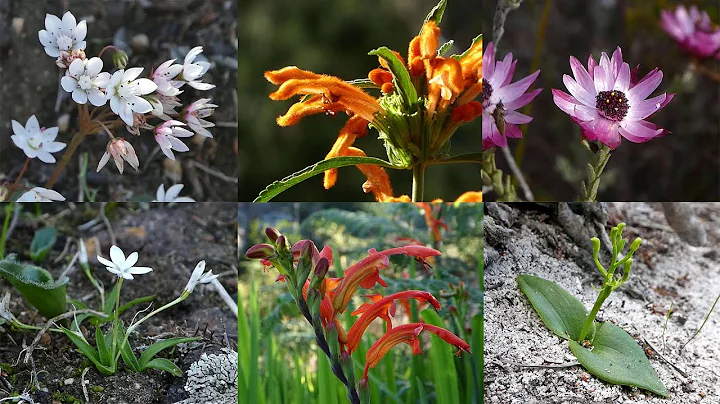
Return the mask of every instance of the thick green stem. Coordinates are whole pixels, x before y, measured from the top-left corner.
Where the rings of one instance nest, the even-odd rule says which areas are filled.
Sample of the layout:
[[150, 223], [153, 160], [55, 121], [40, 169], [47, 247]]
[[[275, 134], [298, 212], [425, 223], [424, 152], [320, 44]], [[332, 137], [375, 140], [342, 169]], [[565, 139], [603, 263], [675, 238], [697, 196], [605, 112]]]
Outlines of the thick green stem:
[[580, 201], [585, 202], [592, 202], [596, 201], [601, 177], [605, 167], [609, 160], [612, 149], [603, 144], [597, 152], [593, 152], [587, 140], [583, 140], [583, 144], [590, 153], [590, 161], [586, 167], [587, 181], [582, 183], [582, 192], [580, 197]]
[[578, 339], [579, 342], [583, 342], [590, 330], [597, 314], [602, 305], [607, 298], [611, 294], [612, 290], [611, 286], [605, 285], [601, 291], [591, 311], [586, 319]]
[[412, 202], [422, 202], [424, 199], [424, 181], [425, 171], [426, 167], [424, 163], [417, 163], [413, 168], [413, 175], [412, 198]]
[[11, 216], [15, 207], [15, 204], [11, 202], [6, 205], [5, 210], [5, 218], [3, 224], [2, 233], [0, 233], [0, 259], [4, 258], [5, 254], [6, 240]]

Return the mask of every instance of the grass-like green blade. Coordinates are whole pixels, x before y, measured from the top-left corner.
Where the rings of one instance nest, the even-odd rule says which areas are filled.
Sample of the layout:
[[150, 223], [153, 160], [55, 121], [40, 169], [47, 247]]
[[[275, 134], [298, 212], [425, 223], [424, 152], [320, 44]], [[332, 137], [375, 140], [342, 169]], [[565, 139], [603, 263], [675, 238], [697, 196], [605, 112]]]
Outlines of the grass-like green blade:
[[378, 165], [385, 168], [396, 169], [406, 169], [406, 167], [399, 167], [379, 158], [367, 157], [356, 157], [349, 156], [345, 157], [337, 157], [321, 161], [280, 180], [274, 182], [261, 192], [253, 202], [268, 202], [281, 193], [299, 183], [333, 168], [338, 168], [360, 164]]
[[[436, 335], [432, 334], [431, 338], [432, 344], [429, 355], [433, 370], [432, 374], [436, 392], [438, 403], [460, 403], [459, 385], [458, 376], [453, 357], [453, 347]], [[445, 327], [443, 320], [434, 310], [426, 309], [420, 313], [426, 323], [442, 327]]]
[[145, 368], [150, 368], [168, 372], [177, 377], [181, 377], [183, 374], [182, 370], [170, 360], [163, 358], [155, 358], [146, 364]]
[[165, 349], [170, 348], [182, 343], [186, 343], [196, 341], [200, 339], [200, 337], [178, 337], [156, 342], [151, 345], [143, 351], [138, 361], [141, 369], [148, 366], [147, 365], [153, 358], [156, 355], [160, 352]]

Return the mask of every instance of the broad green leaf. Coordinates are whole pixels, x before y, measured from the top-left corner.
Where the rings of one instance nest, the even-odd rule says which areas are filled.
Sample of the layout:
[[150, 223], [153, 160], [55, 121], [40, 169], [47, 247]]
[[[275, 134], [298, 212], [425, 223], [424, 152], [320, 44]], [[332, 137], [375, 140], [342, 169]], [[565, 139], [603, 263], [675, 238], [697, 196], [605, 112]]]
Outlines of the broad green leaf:
[[66, 284], [69, 282], [67, 277], [57, 281], [53, 280], [52, 275], [47, 271], [41, 268], [31, 265], [24, 265], [16, 261], [14, 255], [10, 254], [7, 258], [0, 260], [0, 276], [4, 277], [22, 294], [24, 298], [46, 318], [52, 318], [65, 312], [66, 308]]
[[[518, 275], [517, 280], [520, 288], [527, 297], [545, 325], [554, 333], [561, 338], [574, 340], [578, 339], [588, 312], [583, 304], [561, 287], [553, 282], [532, 275]], [[595, 325], [594, 324], [587, 338], [592, 341]]]
[[403, 63], [393, 51], [386, 47], [381, 47], [370, 52], [369, 55], [382, 57], [386, 61], [394, 79], [394, 84], [405, 102], [403, 103], [406, 105], [412, 106], [418, 103], [418, 96], [415, 88], [412, 82], [409, 72]]
[[36, 232], [31, 243], [30, 252], [32, 261], [37, 263], [44, 260], [55, 243], [57, 239], [57, 232], [55, 228], [45, 227]]
[[443, 15], [447, 5], [447, 0], [441, 0], [430, 12], [426, 17], [425, 22], [432, 20], [438, 25], [440, 25]]
[[[441, 338], [432, 333], [431, 339], [432, 345], [429, 355], [433, 368], [433, 376], [438, 402], [445, 403], [459, 403], [460, 399], [458, 375], [454, 359], [454, 347], [446, 342]], [[440, 327], [445, 327], [443, 320], [435, 310], [427, 309], [420, 313], [425, 322]]]
[[428, 165], [451, 164], [463, 163], [467, 163], [482, 164], [482, 154], [480, 151], [475, 153], [471, 153], [463, 154], [451, 157], [446, 159], [440, 160], [435, 160], [427, 162]]
[[167, 359], [161, 358], [156, 358], [149, 362], [144, 368], [150, 368], [157, 369], [162, 371], [166, 371], [177, 377], [181, 377], [183, 373], [181, 369], [176, 365], [172, 362]]
[[370, 157], [337, 157], [326, 160], [323, 160], [278, 181], [274, 182], [261, 192], [253, 202], [268, 202], [281, 193], [295, 185], [312, 177], [330, 169], [356, 165], [361, 164], [377, 165], [385, 168], [398, 169], [407, 169], [404, 167], [398, 167], [388, 162], [381, 159]]
[[597, 325], [594, 339], [592, 343], [592, 349], [588, 349], [574, 341], [570, 341], [570, 348], [581, 364], [592, 374], [605, 381], [616, 384], [632, 386], [647, 390], [667, 398], [669, 393], [648, 360], [643, 350], [629, 334], [619, 327], [609, 322], [605, 322]]
[[182, 343], [186, 343], [196, 341], [200, 339], [200, 337], [180, 337], [176, 338], [173, 338], [157, 342], [154, 343], [144, 350], [139, 359], [139, 364], [141, 369], [147, 366], [147, 365], [156, 354], [163, 350], [177, 345]]

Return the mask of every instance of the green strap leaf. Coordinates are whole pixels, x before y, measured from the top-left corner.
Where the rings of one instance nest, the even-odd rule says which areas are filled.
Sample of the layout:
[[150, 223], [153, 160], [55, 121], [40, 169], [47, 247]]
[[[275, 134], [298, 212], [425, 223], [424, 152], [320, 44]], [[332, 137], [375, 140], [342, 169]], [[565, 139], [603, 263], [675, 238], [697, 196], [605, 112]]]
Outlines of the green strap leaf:
[[105, 365], [110, 365], [113, 359], [113, 355], [108, 348], [105, 337], [102, 333], [101, 328], [99, 326], [95, 328], [96, 339], [96, 343], [98, 355], [100, 362]]
[[381, 159], [370, 157], [337, 157], [321, 161], [280, 180], [274, 182], [261, 192], [253, 202], [268, 202], [281, 193], [295, 185], [312, 177], [330, 169], [363, 164], [377, 165], [385, 168], [396, 169], [407, 169], [404, 167], [399, 167]]
[[55, 243], [57, 239], [57, 232], [55, 228], [49, 227], [45, 227], [36, 232], [31, 243], [30, 252], [32, 261], [37, 263], [44, 260]]
[[386, 47], [381, 47], [371, 51], [369, 55], [377, 56], [383, 58], [387, 63], [391, 73], [392, 73], [395, 86], [405, 102], [404, 103], [411, 106], [418, 103], [418, 96], [411, 79], [410, 74], [405, 66], [395, 53]]
[[115, 371], [101, 363], [98, 352], [90, 346], [84, 338], [69, 330], [61, 326], [60, 327], [61, 331], [73, 342], [80, 352], [90, 360], [103, 375], [107, 376], [115, 373]]
[[162, 371], [166, 371], [177, 377], [181, 377], [183, 373], [181, 369], [176, 365], [172, 362], [167, 359], [161, 358], [156, 358], [149, 362], [144, 368], [150, 368], [157, 369]]
[[200, 339], [200, 337], [180, 337], [176, 338], [173, 338], [157, 342], [147, 347], [141, 355], [139, 361], [139, 365], [141, 369], [146, 367], [150, 363], [152, 358], [161, 351], [168, 348], [173, 347], [179, 344], [184, 343], [196, 341]]
[[474, 45], [482, 40], [482, 33], [474, 38], [471, 44], [471, 45], [466, 51], [459, 55], [452, 55], [451, 57], [458, 60], [461, 60], [468, 55], [470, 51]]
[[643, 350], [629, 334], [619, 327], [609, 322], [597, 324], [592, 350], [586, 348], [574, 341], [569, 342], [571, 350], [581, 364], [592, 374], [601, 379], [611, 383], [636, 387], [650, 391], [663, 397], [669, 397], [669, 393], [648, 360]]
[[119, 310], [119, 314], [121, 314], [128, 309], [133, 306], [139, 304], [151, 301], [155, 298], [155, 295], [149, 295], [151, 296], [146, 296], [136, 299], [133, 300], [119, 307], [118, 312]]
[[426, 17], [425, 22], [432, 20], [438, 25], [440, 25], [443, 15], [447, 5], [447, 0], [441, 0], [430, 12]]
[[[553, 282], [532, 275], [518, 275], [517, 280], [520, 288], [527, 297], [545, 325], [558, 336], [564, 339], [577, 340], [589, 312], [581, 302], [561, 287]], [[594, 332], [595, 324], [587, 337], [591, 340]]]
[[482, 152], [476, 152], [474, 153], [468, 153], [455, 156], [451, 157], [447, 159], [439, 160], [428, 161], [427, 164], [430, 165], [451, 164], [464, 163], [482, 164]]

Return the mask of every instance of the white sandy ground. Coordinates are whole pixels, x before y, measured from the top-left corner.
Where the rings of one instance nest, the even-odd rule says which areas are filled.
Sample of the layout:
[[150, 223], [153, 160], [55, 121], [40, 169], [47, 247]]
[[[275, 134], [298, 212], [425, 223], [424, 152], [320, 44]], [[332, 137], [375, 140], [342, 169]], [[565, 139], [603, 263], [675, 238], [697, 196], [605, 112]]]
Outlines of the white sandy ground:
[[[671, 398], [665, 399], [643, 390], [609, 384], [594, 377], [579, 365], [565, 368], [538, 368], [520, 367], [515, 364], [550, 365], [575, 361], [567, 342], [555, 336], [545, 327], [525, 296], [519, 289], [515, 278], [518, 273], [533, 274], [558, 283], [582, 301], [589, 311], [597, 295], [590, 285], [598, 286], [601, 278], [591, 261], [590, 253], [576, 246], [557, 224], [549, 210], [513, 210], [514, 219], [508, 222], [486, 215], [485, 280], [485, 403], [624, 403], [637, 402], [660, 403], [720, 403], [720, 306], [716, 308], [701, 333], [680, 353], [679, 348], [699, 327], [720, 291], [720, 204], [696, 204], [695, 208], [708, 232], [708, 245], [697, 248], [686, 245], [669, 228], [659, 206], [642, 203], [617, 203], [609, 205], [609, 224], [626, 221], [626, 238], [630, 231], [646, 240], [636, 255], [630, 279], [610, 296], [599, 313], [597, 320], [611, 320], [628, 332], [638, 341], [647, 340], [668, 360], [688, 374], [687, 379], [655, 355], [650, 355], [650, 362], [669, 391]], [[663, 351], [663, 326], [666, 312], [673, 301], [675, 305], [665, 333], [665, 350]]]

